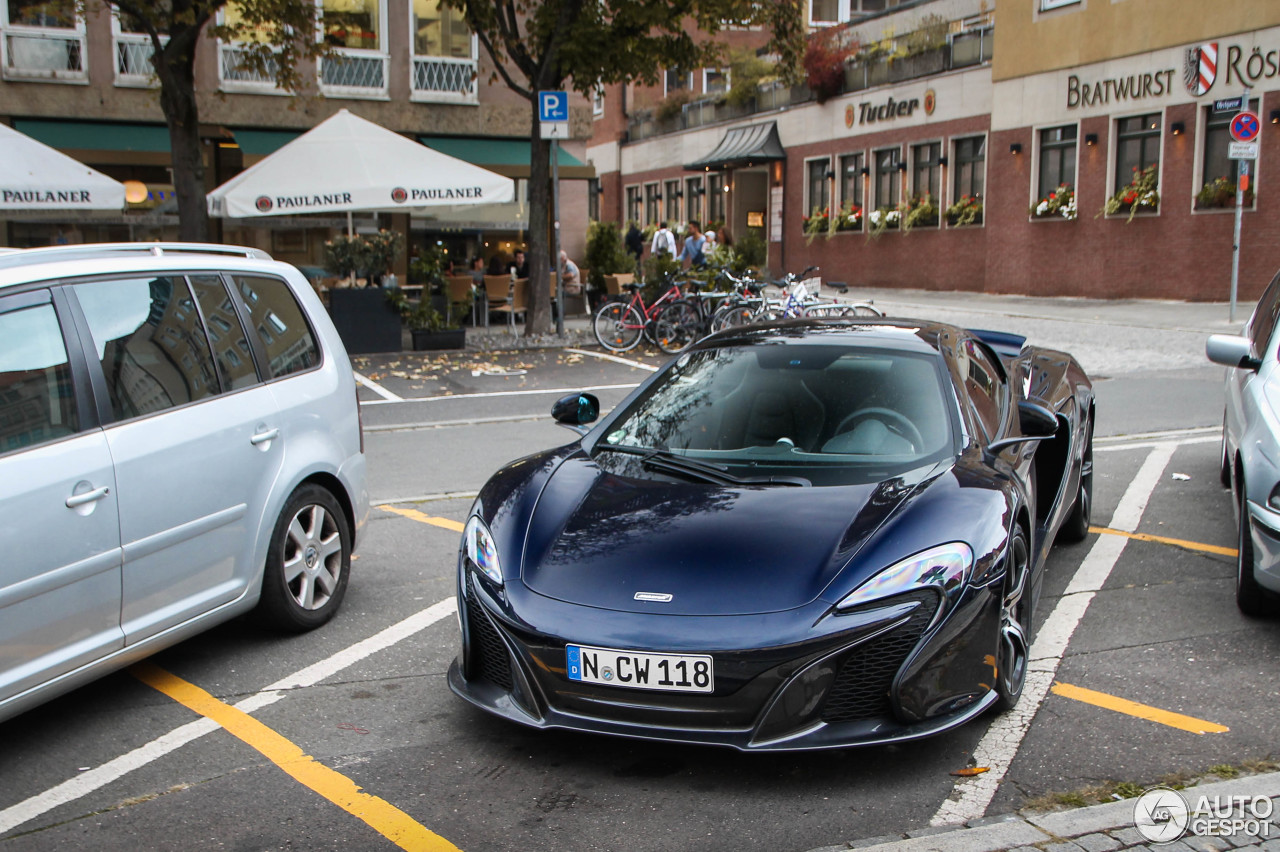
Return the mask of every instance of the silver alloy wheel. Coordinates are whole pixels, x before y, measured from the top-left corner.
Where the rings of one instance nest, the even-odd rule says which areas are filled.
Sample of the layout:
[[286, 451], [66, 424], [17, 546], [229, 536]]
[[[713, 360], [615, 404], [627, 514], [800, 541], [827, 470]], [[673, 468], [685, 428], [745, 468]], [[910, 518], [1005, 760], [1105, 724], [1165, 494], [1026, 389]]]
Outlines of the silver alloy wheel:
[[327, 604], [338, 585], [343, 565], [343, 542], [337, 522], [322, 505], [309, 504], [302, 507], [290, 521], [285, 539], [282, 565], [286, 587], [296, 603], [304, 610], [317, 610]]

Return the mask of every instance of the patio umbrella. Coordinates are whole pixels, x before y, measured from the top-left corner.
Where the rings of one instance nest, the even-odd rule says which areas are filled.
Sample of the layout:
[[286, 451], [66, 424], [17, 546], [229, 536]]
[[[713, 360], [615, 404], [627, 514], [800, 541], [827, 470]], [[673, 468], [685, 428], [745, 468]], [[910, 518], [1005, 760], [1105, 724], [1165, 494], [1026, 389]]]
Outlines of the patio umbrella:
[[124, 185], [60, 152], [5, 125], [0, 125], [0, 210], [122, 210], [125, 205], [125, 190]]
[[446, 205], [475, 205], [514, 200], [513, 180], [461, 160], [450, 157], [348, 112], [345, 108], [208, 194], [209, 214], [233, 218], [361, 211], [408, 212], [413, 208]]

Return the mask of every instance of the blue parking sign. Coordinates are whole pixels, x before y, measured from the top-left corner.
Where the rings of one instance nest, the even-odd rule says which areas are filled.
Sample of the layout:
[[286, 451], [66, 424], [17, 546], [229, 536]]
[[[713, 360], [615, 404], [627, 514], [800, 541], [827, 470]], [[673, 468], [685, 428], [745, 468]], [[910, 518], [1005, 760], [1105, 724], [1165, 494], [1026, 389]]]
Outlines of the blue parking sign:
[[568, 97], [566, 91], [538, 91], [538, 113], [540, 122], [569, 122]]

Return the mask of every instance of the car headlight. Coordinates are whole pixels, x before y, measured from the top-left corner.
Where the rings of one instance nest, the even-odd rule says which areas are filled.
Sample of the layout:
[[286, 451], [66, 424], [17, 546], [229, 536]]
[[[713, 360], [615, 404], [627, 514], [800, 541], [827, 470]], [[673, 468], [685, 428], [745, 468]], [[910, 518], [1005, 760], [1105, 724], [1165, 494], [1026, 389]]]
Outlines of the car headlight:
[[837, 604], [837, 609], [847, 609], [920, 588], [936, 588], [948, 599], [954, 599], [967, 581], [973, 564], [973, 551], [964, 542], [953, 542], [929, 549], [901, 561], [871, 577]]
[[468, 521], [464, 531], [464, 546], [467, 559], [474, 567], [498, 585], [502, 585], [503, 577], [496, 546], [491, 533], [479, 516], [473, 515]]

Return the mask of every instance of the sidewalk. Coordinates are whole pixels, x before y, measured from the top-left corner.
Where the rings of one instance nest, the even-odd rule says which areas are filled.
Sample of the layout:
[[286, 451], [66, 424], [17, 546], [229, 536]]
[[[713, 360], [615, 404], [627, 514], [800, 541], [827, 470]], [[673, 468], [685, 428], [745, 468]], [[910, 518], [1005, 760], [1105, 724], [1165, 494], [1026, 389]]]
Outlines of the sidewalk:
[[855, 849], [865, 852], [1080, 852], [1112, 852], [1116, 850], [1143, 849], [1164, 852], [1238, 849], [1280, 852], [1280, 822], [1274, 806], [1280, 795], [1280, 771], [1197, 786], [1181, 791], [1193, 809], [1201, 796], [1224, 801], [1229, 797], [1265, 797], [1273, 802], [1270, 809], [1261, 804], [1258, 809], [1271, 815], [1259, 835], [1238, 834], [1226, 837], [1196, 837], [1189, 831], [1178, 841], [1153, 845], [1135, 828], [1135, 798], [1070, 810], [988, 817], [959, 826], [922, 829], [897, 837], [877, 837], [824, 847], [811, 852], [832, 852]]

